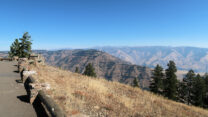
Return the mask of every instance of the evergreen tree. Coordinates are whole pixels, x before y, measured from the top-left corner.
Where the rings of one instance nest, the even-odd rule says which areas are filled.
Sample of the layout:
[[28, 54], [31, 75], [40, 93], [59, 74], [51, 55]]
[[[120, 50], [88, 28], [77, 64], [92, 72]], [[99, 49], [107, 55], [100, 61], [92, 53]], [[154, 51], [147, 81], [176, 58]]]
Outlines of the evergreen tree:
[[76, 73], [80, 73], [80, 71], [78, 67], [76, 67], [75, 72]]
[[177, 93], [178, 97], [178, 101], [182, 102], [183, 103], [187, 103], [187, 88], [184, 82], [182, 81], [183, 82], [178, 82], [178, 91], [177, 89], [178, 95]]
[[208, 74], [206, 72], [204, 76], [205, 88], [205, 92], [204, 105], [205, 108], [208, 108]]
[[13, 57], [15, 52], [13, 43], [10, 47], [10, 52], [8, 53], [9, 55], [9, 57]]
[[10, 47], [9, 57], [10, 56], [11, 57], [16, 56], [20, 56], [20, 44], [18, 39], [15, 39], [15, 40]]
[[139, 82], [138, 78], [134, 78], [133, 83], [133, 87], [139, 87]]
[[151, 84], [150, 85], [150, 91], [152, 91], [154, 93], [158, 94], [162, 94], [163, 86], [163, 78], [164, 80], [163, 68], [159, 65], [157, 65], [153, 71]]
[[196, 107], [197, 106], [203, 107], [204, 105], [205, 94], [206, 92], [204, 79], [198, 74], [197, 75], [194, 79], [193, 90], [193, 103]]
[[177, 100], [177, 83], [178, 83], [176, 74], [177, 70], [176, 66], [174, 62], [175, 61], [169, 61], [169, 63], [167, 65], [168, 67], [165, 72], [166, 73], [166, 77], [164, 81], [165, 85], [164, 84], [165, 88], [164, 86], [164, 91], [163, 91], [165, 96], [169, 98], [169, 99], [176, 100]]
[[20, 57], [29, 57], [29, 56], [31, 52], [31, 48], [32, 42], [31, 41], [31, 37], [28, 32], [25, 32], [23, 35], [22, 39], [21, 37], [20, 39], [21, 43], [20, 41]]
[[193, 81], [195, 77], [195, 74], [193, 70], [189, 70], [189, 71], [185, 76], [183, 79], [183, 83], [184, 85], [183, 90], [185, 94], [183, 95], [183, 99], [187, 102], [188, 106], [191, 102], [192, 104], [192, 99], [191, 98], [193, 90]]
[[92, 77], [96, 77], [95, 69], [94, 68], [92, 64], [90, 62], [85, 68], [84, 75], [91, 76]]

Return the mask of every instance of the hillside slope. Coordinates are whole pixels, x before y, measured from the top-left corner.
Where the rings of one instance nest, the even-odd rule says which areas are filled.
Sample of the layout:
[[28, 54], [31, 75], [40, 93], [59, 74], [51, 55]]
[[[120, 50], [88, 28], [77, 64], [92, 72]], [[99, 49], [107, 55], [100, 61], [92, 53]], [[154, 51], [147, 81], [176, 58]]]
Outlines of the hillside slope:
[[206, 72], [208, 68], [208, 49], [206, 48], [186, 47], [175, 47], [157, 46], [146, 46], [142, 47], [100, 47], [96, 48], [96, 49], [104, 51], [112, 55], [121, 59], [133, 63], [131, 64], [144, 65], [148, 67], [153, 67], [157, 65], [155, 64], [159, 64], [161, 65], [165, 68], [169, 60], [174, 60], [179, 70], [187, 70], [185, 71], [192, 69], [196, 71], [197, 72]]
[[122, 83], [131, 84], [134, 78], [139, 78], [140, 80], [140, 86], [143, 88], [148, 88], [151, 75], [151, 69], [144, 67], [139, 66], [137, 65], [133, 65], [129, 63], [124, 61], [104, 52], [99, 51], [95, 50], [61, 50], [57, 51], [46, 51], [38, 52], [42, 54], [43, 54], [46, 59], [46, 62], [53, 66], [55, 66], [72, 71], [73, 72], [74, 72], [76, 67], [80, 68], [81, 73], [83, 73], [85, 69], [85, 67], [88, 63], [92, 63], [95, 68], [98, 77], [106, 78], [108, 80], [121, 82]]
[[68, 116], [85, 117], [208, 117], [208, 111], [203, 109], [194, 107], [168, 100], [162, 97], [158, 96], [146, 91], [142, 91], [142, 90], [138, 88], [134, 88], [130, 86], [116, 82], [113, 82], [102, 79], [96, 78], [92, 78], [88, 77], [68, 71], [64, 71], [57, 68], [52, 67], [48, 66], [41, 66], [36, 67], [32, 67], [31, 69], [36, 70], [38, 74], [34, 76], [40, 83], [49, 83], [51, 86], [51, 90], [47, 91], [48, 95], [52, 97], [66, 112]]

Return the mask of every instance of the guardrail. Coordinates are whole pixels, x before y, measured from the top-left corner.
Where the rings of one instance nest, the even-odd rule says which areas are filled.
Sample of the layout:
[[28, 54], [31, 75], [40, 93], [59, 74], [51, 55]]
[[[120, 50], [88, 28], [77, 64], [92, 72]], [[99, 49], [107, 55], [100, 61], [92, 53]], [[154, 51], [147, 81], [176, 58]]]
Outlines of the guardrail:
[[[39, 90], [41, 91], [38, 91], [38, 96], [37, 94], [36, 98], [40, 98], [39, 99], [46, 109], [45, 111], [51, 115], [48, 116], [55, 117], [66, 117], [65, 112], [59, 107], [60, 106], [56, 104], [53, 99], [48, 96], [43, 90]], [[25, 82], [24, 84], [27, 91], [28, 95], [31, 95], [30, 84], [31, 83], [36, 83], [36, 80], [31, 76], [29, 76]]]
[[5, 61], [3, 60], [12, 61], [12, 58], [0, 58], [0, 61]]
[[[48, 115], [50, 117], [66, 117], [66, 115], [64, 111], [60, 108], [58, 104], [56, 104], [54, 100], [48, 95], [46, 94], [44, 90], [45, 90], [43, 86], [42, 88], [41, 84], [37, 84], [39, 83], [30, 75], [24, 75], [24, 71], [27, 71], [28, 69], [29, 64], [32, 64], [27, 58], [19, 58], [18, 61], [18, 70], [20, 74], [22, 82], [23, 82], [28, 95], [29, 98], [30, 96], [30, 101], [31, 105], [37, 98], [38, 102], [39, 100], [42, 106], [43, 105], [45, 111]], [[39, 64], [45, 61], [41, 61], [37, 63]], [[34, 63], [35, 64], [34, 60], [33, 61], [33, 65]], [[7, 60], [11, 60], [13, 59], [9, 59]]]

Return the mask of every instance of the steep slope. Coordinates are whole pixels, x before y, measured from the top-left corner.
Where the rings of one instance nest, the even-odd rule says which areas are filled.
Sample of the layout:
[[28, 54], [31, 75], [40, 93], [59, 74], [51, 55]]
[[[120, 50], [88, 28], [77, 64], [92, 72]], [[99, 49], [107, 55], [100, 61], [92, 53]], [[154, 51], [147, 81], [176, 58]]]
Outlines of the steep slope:
[[46, 51], [38, 52], [43, 54], [46, 59], [46, 62], [54, 66], [61, 67], [62, 69], [66, 69], [71, 71], [74, 72], [76, 67], [78, 67], [83, 74], [85, 67], [88, 63], [92, 63], [95, 68], [98, 77], [102, 77], [112, 81], [117, 81], [122, 83], [131, 84], [134, 78], [139, 78], [141, 84], [139, 85], [143, 88], [148, 88], [151, 75], [151, 69], [144, 67], [139, 66], [137, 65], [133, 65], [129, 63], [115, 57], [104, 52], [99, 51], [95, 50], [62, 50], [58, 51]]
[[116, 82], [110, 82], [106, 80], [97, 78], [92, 78], [88, 77], [68, 71], [64, 71], [53, 67], [47, 66], [43, 66], [39, 65], [41, 66], [30, 68], [38, 72], [38, 74], [34, 76], [40, 83], [49, 83], [52, 89], [47, 91], [48, 95], [55, 100], [55, 102], [59, 104], [66, 112], [67, 116], [78, 117], [124, 117], [208, 117], [208, 111], [203, 109], [194, 107], [168, 100], [160, 96], [151, 93], [147, 91], [144, 91], [139, 88], [134, 88], [130, 86]]
[[102, 47], [96, 48], [96, 49], [107, 52], [108, 53], [123, 60], [130, 62], [133, 64], [142, 65], [144, 65], [148, 67], [153, 67], [157, 65], [155, 64], [159, 64], [161, 65], [165, 68], [169, 60], [174, 60], [179, 70], [186, 70], [193, 69], [198, 72], [205, 72], [207, 71], [208, 61], [208, 49], [204, 48], [188, 47], [174, 47], [156, 46], [148, 46], [144, 47]]

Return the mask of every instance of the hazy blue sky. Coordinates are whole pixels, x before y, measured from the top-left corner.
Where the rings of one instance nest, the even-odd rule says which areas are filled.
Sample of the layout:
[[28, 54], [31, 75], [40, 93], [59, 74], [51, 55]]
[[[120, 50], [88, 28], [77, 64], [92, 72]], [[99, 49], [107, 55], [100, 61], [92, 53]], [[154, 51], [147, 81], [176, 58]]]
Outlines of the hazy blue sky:
[[24, 32], [27, 31], [31, 34], [34, 44], [33, 49], [47, 49], [70, 48], [81, 48], [97, 46], [148, 46], [155, 45], [178, 46], [187, 46], [208, 47], [208, 0], [0, 0], [0, 50], [8, 50], [11, 43], [17, 38], [21, 37]]

